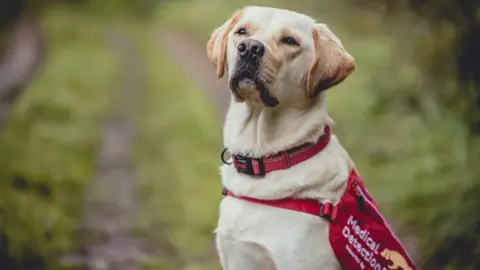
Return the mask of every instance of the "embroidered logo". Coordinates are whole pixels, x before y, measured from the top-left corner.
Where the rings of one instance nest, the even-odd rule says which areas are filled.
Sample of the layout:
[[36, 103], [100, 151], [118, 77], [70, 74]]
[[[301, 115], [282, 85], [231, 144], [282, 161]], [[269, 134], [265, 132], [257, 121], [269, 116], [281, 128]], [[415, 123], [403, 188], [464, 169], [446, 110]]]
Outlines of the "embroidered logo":
[[405, 270], [412, 270], [412, 269], [408, 264], [406, 260], [399, 252], [385, 248], [381, 253], [381, 256], [387, 260], [391, 261], [393, 263], [387, 267], [389, 267], [389, 269], [400, 269], [398, 268]]

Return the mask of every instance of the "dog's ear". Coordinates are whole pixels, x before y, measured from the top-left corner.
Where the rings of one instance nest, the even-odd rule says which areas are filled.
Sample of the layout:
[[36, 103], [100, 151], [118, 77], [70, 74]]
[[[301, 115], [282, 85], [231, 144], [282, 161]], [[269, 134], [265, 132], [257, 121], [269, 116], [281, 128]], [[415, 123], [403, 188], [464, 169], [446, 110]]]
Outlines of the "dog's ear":
[[210, 61], [216, 66], [218, 78], [222, 78], [224, 73], [226, 61], [226, 52], [228, 40], [228, 34], [237, 23], [240, 19], [242, 14], [242, 10], [238, 10], [233, 14], [231, 18], [226, 21], [223, 25], [214, 30], [207, 44], [207, 54]]
[[314, 97], [319, 93], [341, 82], [355, 70], [355, 60], [344, 48], [339, 38], [331, 31], [327, 25], [323, 24], [316, 24], [312, 31], [314, 46], [314, 56], [306, 75], [305, 86], [310, 96]]

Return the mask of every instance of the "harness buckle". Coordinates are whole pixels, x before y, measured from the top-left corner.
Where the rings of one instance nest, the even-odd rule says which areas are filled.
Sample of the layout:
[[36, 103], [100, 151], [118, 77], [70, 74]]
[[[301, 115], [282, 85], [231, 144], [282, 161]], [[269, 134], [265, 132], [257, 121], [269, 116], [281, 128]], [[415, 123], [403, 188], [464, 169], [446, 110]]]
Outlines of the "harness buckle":
[[320, 217], [325, 219], [331, 222], [332, 216], [333, 205], [331, 203], [327, 202], [328, 203], [320, 203], [319, 216]]
[[[239, 155], [235, 155], [234, 158], [236, 165], [237, 172], [253, 176], [265, 176], [265, 166], [262, 158], [251, 158]], [[257, 162], [259, 171], [258, 173], [255, 173], [253, 162], [254, 160]]]

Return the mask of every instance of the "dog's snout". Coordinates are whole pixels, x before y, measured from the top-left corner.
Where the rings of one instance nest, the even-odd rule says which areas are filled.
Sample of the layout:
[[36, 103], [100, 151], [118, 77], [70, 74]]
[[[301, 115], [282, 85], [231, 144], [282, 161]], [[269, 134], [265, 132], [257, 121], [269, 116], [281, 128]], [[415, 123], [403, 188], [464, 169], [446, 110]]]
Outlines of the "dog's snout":
[[265, 52], [265, 46], [259, 41], [253, 39], [247, 38], [246, 38], [238, 44], [237, 49], [238, 53], [243, 57], [247, 57], [251, 59], [259, 58], [263, 57], [263, 56]]

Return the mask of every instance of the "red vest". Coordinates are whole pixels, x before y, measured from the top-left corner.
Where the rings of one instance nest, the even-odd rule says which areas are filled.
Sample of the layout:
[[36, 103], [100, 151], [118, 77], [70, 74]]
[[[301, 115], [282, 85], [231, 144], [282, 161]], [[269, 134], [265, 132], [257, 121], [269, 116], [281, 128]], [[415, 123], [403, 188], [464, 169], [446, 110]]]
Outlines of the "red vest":
[[331, 221], [329, 227], [329, 235], [330, 243], [338, 260], [344, 269], [353, 270], [359, 269], [370, 270], [385, 270], [389, 269], [410, 270], [416, 269], [413, 262], [400, 242], [390, 228], [385, 220], [382, 216], [374, 200], [368, 192], [361, 179], [353, 169], [347, 183], [347, 187], [339, 203], [335, 205], [336, 211], [336, 215]]
[[301, 212], [318, 216], [329, 220], [329, 241], [337, 258], [344, 270], [389, 270], [393, 269], [404, 270], [416, 270], [415, 265], [398, 239], [392, 231], [378, 209], [374, 200], [365, 187], [363, 181], [353, 169], [350, 174], [345, 192], [339, 202], [335, 205], [328, 203], [320, 203], [315, 200], [290, 198], [272, 201], [255, 199], [250, 197], [236, 196], [226, 189], [223, 194], [252, 202]]

